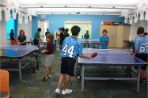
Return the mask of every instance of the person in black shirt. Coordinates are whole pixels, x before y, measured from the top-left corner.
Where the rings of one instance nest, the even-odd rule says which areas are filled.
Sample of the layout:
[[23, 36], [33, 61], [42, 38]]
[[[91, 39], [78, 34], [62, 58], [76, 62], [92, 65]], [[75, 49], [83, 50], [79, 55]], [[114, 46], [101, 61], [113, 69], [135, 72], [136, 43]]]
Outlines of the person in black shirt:
[[10, 40], [15, 40], [14, 34], [14, 30], [12, 29], [11, 28], [10, 36]]
[[24, 30], [20, 30], [19, 34], [21, 35], [18, 36], [18, 40], [20, 44], [21, 45], [26, 45], [26, 36]]
[[45, 34], [47, 40], [47, 35], [50, 34], [48, 27], [47, 30], [45, 33]]
[[69, 37], [69, 32], [68, 34], [69, 29], [67, 27], [65, 30], [64, 36], [65, 34], [65, 37]]
[[63, 41], [64, 41], [65, 37], [64, 32], [65, 34], [65, 30], [62, 26], [62, 28], [59, 28], [60, 35], [59, 44], [59, 48], [61, 49]]

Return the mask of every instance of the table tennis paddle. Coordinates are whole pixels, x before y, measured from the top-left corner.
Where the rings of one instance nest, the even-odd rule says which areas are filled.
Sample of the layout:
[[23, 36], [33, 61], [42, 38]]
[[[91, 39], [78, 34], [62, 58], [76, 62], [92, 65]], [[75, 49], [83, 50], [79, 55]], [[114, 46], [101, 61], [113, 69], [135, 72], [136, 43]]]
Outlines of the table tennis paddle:
[[105, 44], [108, 44], [108, 40], [105, 40]]
[[95, 52], [90, 56], [93, 58], [95, 58], [97, 56], [97, 52]]

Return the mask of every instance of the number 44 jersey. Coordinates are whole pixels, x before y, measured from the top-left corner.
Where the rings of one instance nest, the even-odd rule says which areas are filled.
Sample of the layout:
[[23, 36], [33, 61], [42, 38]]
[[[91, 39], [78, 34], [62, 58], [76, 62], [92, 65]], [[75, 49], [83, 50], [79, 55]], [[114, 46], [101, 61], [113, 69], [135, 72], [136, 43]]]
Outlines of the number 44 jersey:
[[70, 37], [65, 37], [67, 38], [63, 41], [62, 45], [61, 56], [64, 57], [69, 57], [75, 59], [76, 59], [78, 55], [82, 53], [82, 47], [80, 43], [78, 41], [76, 37], [72, 36]]

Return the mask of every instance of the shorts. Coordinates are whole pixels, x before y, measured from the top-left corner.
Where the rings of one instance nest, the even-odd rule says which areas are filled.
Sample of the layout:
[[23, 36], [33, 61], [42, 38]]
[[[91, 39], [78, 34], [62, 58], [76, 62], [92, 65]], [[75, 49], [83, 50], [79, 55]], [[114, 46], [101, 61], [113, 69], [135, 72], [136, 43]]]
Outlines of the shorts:
[[45, 63], [45, 67], [51, 67], [52, 65], [53, 58], [53, 54], [48, 54], [50, 55], [46, 55]]
[[39, 40], [35, 39], [34, 40], [34, 45], [40, 46], [39, 45]]
[[[148, 62], [148, 58], [147, 57], [148, 55], [146, 54], [136, 54], [136, 57], [144, 61], [144, 62]], [[145, 65], [140, 68], [142, 69], [146, 69], [146, 65]]]
[[63, 57], [61, 63], [61, 74], [67, 74], [71, 76], [75, 75], [74, 74], [74, 67], [76, 60], [72, 58], [67, 57]]

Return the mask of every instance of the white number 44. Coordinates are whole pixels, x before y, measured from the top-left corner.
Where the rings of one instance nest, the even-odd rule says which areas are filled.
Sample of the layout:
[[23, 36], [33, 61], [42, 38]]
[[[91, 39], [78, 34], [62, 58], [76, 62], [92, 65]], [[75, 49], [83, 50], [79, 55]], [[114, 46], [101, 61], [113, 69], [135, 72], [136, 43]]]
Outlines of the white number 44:
[[69, 57], [72, 57], [73, 55], [74, 50], [74, 46], [71, 46], [68, 50], [68, 52], [67, 49], [68, 45], [66, 44], [62, 50], [63, 50], [65, 56], [67, 52], [69, 55]]

